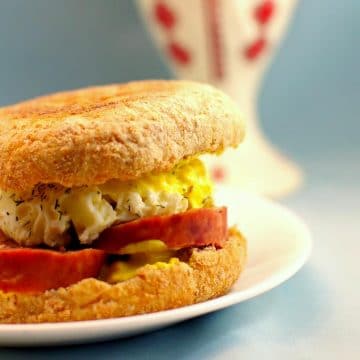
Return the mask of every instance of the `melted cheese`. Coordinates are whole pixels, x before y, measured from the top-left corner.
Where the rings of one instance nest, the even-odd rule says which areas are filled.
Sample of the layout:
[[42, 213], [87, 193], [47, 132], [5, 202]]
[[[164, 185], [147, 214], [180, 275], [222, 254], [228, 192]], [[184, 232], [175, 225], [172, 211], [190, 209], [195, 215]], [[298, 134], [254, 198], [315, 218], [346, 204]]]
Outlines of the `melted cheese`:
[[82, 244], [90, 244], [106, 228], [116, 223], [127, 221], [143, 217], [157, 215], [163, 215], [183, 212], [191, 208], [197, 208], [212, 205], [212, 186], [203, 163], [198, 159], [189, 159], [182, 161], [169, 172], [156, 174], [150, 174], [136, 181], [121, 182], [117, 180], [113, 180], [101, 185], [66, 188], [52, 184], [46, 185], [42, 184], [37, 186], [28, 194], [18, 194], [0, 191], [0, 227], [8, 236], [24, 246], [35, 246], [43, 243], [52, 246], [64, 246], [70, 239], [68, 233], [69, 227], [73, 226]]

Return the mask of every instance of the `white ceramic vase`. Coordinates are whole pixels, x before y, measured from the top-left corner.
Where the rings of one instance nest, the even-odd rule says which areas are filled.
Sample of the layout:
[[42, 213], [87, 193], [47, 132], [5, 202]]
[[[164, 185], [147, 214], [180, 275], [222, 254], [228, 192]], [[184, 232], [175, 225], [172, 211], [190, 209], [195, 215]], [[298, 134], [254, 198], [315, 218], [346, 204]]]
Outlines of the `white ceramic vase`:
[[229, 150], [219, 157], [204, 157], [216, 182], [232, 186], [274, 197], [286, 195], [298, 187], [302, 179], [302, 173], [299, 167], [279, 153], [265, 137], [260, 127], [257, 110], [258, 95], [264, 74], [285, 32], [298, 0], [137, 0], [138, 7], [153, 38], [170, 66], [178, 78], [207, 82], [213, 84], [226, 92], [240, 105], [247, 123], [247, 134], [245, 142], [236, 150]]

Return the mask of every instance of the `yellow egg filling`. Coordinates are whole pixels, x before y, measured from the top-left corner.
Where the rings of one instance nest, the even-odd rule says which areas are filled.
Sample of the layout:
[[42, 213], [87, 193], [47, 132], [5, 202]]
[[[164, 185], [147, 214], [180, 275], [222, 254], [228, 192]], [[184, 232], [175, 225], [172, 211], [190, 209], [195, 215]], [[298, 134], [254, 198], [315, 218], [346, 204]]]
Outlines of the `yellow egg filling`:
[[104, 273], [101, 278], [105, 281], [112, 284], [127, 280], [135, 276], [138, 270], [145, 265], [150, 265], [158, 269], [165, 269], [179, 263], [180, 261], [176, 256], [176, 251], [168, 249], [166, 245], [161, 240], [149, 240], [129, 245], [122, 249], [121, 254], [127, 254], [131, 257], [127, 260], [121, 260], [115, 261], [105, 269]]
[[147, 241], [143, 241], [136, 243], [129, 244], [121, 249], [120, 248], [119, 254], [130, 254], [128, 255], [139, 253], [158, 253], [160, 254], [169, 250], [165, 243], [160, 240], [145, 240]]
[[26, 194], [17, 194], [0, 190], [0, 229], [9, 237], [24, 246], [33, 246], [44, 244], [52, 247], [61, 246], [66, 246], [70, 239], [68, 232], [72, 224], [81, 244], [91, 244], [103, 230], [117, 223], [129, 221], [149, 216], [174, 214], [187, 211], [188, 209], [212, 206], [212, 184], [202, 161], [196, 158], [190, 158], [180, 161], [171, 171], [167, 172], [149, 174], [137, 180], [124, 182], [113, 180], [99, 186], [85, 186], [73, 188], [65, 188], [59, 185], [49, 184], [40, 184]]

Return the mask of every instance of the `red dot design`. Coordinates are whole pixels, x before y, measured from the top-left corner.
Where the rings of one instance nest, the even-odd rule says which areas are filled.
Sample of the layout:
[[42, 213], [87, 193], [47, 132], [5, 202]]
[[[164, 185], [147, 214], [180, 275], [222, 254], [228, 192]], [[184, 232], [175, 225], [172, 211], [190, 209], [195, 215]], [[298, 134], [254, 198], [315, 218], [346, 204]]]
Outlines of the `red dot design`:
[[261, 53], [265, 48], [266, 44], [266, 40], [264, 38], [260, 38], [251, 44], [246, 48], [245, 49], [245, 55], [247, 59], [251, 60], [255, 60]]
[[168, 6], [161, 2], [158, 2], [155, 7], [155, 17], [158, 23], [168, 30], [174, 27], [176, 20], [175, 14], [174, 13]]
[[247, 45], [243, 50], [243, 54], [247, 60], [252, 61], [256, 60], [264, 51], [267, 46], [266, 35], [266, 30], [267, 30], [266, 26], [269, 22], [274, 14], [275, 8], [275, 1], [271, 0], [264, 0], [257, 6], [254, 9], [253, 16], [254, 14], [254, 21], [256, 21], [259, 27], [260, 33], [259, 37], [252, 43]]
[[226, 177], [226, 170], [223, 166], [219, 165], [218, 165], [213, 167], [211, 173], [213, 180], [219, 183], [224, 181]]
[[179, 44], [175, 42], [171, 42], [168, 46], [168, 51], [170, 56], [178, 63], [184, 65], [188, 64], [191, 60], [191, 56], [189, 52], [183, 47]]
[[262, 25], [266, 24], [271, 18], [274, 12], [275, 6], [274, 2], [271, 0], [267, 0], [255, 8], [254, 16], [257, 22]]
[[174, 31], [173, 31], [177, 24], [178, 20], [176, 16], [176, 12], [167, 5], [166, 5], [164, 1], [157, 1], [153, 9], [154, 13], [154, 19], [161, 27], [165, 31], [166, 35], [166, 43], [165, 48], [169, 57], [179, 65], [188, 65], [191, 61], [191, 55], [189, 51], [185, 47], [174, 40]]

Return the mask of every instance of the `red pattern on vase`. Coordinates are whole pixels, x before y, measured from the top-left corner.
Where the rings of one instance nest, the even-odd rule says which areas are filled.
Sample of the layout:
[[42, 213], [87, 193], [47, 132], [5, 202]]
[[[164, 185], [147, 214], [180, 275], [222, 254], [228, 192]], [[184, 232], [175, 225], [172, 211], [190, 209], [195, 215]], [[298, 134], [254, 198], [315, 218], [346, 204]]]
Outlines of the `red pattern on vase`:
[[254, 60], [262, 53], [266, 46], [266, 41], [264, 38], [260, 38], [253, 43], [248, 46], [245, 50], [245, 54], [246, 58], [250, 60]]
[[272, 0], [265, 0], [254, 8], [254, 19], [260, 27], [260, 37], [243, 49], [243, 54], [247, 60], [252, 61], [256, 60], [264, 51], [267, 46], [266, 35], [266, 26], [271, 19], [274, 13], [275, 9], [275, 2]]
[[261, 4], [256, 7], [254, 12], [254, 16], [256, 20], [259, 24], [264, 25], [268, 23], [268, 22], [271, 18], [273, 14], [275, 9], [275, 5], [273, 1], [271, 0], [266, 0]]
[[174, 12], [166, 5], [162, 2], [158, 2], [155, 6], [155, 17], [158, 23], [164, 27], [165, 29], [169, 30], [174, 27], [174, 26], [176, 22], [176, 18]]
[[204, 17], [206, 25], [206, 32], [209, 33], [209, 49], [212, 68], [212, 72], [214, 79], [219, 80], [224, 77], [224, 68], [222, 60], [223, 58], [223, 50], [221, 42], [221, 21], [219, 11], [220, 6], [219, 4], [219, 0], [203, 0], [203, 8], [205, 13]]
[[177, 22], [176, 13], [170, 8], [162, 1], [158, 1], [154, 7], [154, 13], [155, 21], [166, 31], [167, 35], [167, 43], [166, 48], [168, 56], [173, 60], [179, 65], [188, 65], [191, 61], [191, 55], [189, 51], [181, 44], [174, 40], [173, 28], [175, 27]]
[[181, 45], [175, 42], [171, 42], [168, 46], [168, 51], [170, 56], [178, 63], [184, 65], [188, 64], [191, 60], [191, 56], [188, 50], [187, 50]]
[[227, 173], [225, 167], [224, 167], [220, 165], [216, 165], [218, 166], [214, 166], [211, 171], [211, 176], [214, 181], [219, 183], [223, 182], [226, 178]]

